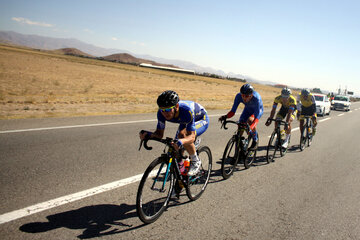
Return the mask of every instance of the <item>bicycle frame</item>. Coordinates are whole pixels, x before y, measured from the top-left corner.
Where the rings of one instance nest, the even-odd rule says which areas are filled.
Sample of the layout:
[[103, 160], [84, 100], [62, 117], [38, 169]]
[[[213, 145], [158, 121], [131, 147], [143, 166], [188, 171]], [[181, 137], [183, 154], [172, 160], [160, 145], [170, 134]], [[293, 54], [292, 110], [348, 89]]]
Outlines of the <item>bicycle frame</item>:
[[[280, 133], [281, 125], [285, 125], [288, 123], [280, 119], [268, 119], [271, 121], [275, 121], [276, 123], [276, 127], [271, 135], [267, 149], [267, 160], [269, 164], [270, 162], [271, 161], [269, 160], [274, 161], [274, 157], [278, 149], [280, 150], [280, 155], [281, 157], [284, 156], [287, 150], [282, 148], [281, 136]], [[269, 159], [269, 152], [271, 152], [270, 148], [271, 140], [276, 136], [273, 153], [271, 154], [270, 155], [273, 155], [271, 159], [270, 158]]]
[[[311, 145], [312, 139], [312, 133], [309, 133], [309, 128], [313, 128], [312, 116], [304, 116], [304, 117], [306, 120], [303, 126], [302, 133], [301, 131], [300, 144], [300, 148], [301, 152], [305, 147], [306, 143], [307, 140], [307, 146], [309, 147]], [[303, 140], [303, 137], [305, 137], [305, 140]], [[306, 134], [303, 133], [305, 132]]]
[[[168, 164], [163, 182], [161, 191], [165, 191], [165, 185], [171, 171], [174, 171], [175, 178], [174, 181], [178, 181], [180, 180], [184, 187], [188, 188], [190, 182], [192, 182], [196, 181], [198, 177], [191, 177], [183, 176], [180, 171], [178, 162], [178, 158], [183, 159], [185, 159], [180, 150], [178, 153], [170, 144], [172, 140], [171, 138], [170, 138], [163, 139], [151, 139], [162, 143], [166, 144], [165, 148], [170, 147], [167, 151], [168, 152], [161, 155], [162, 158], [166, 159], [164, 163], [162, 163], [158, 171], [152, 187], [155, 186], [156, 183], [164, 165], [166, 163]], [[147, 150], [151, 150], [152, 148], [147, 146], [147, 141], [144, 141], [144, 146]], [[172, 164], [175, 163], [174, 165]]]
[[241, 125], [237, 122], [233, 121], [227, 121], [225, 120], [222, 125], [221, 128], [222, 126], [225, 130], [229, 129], [226, 127], [227, 122], [228, 123], [236, 124], [238, 127], [236, 131], [233, 136], [234, 137], [236, 141], [236, 146], [235, 144], [236, 150], [236, 155], [237, 161], [235, 162], [238, 162], [240, 154], [243, 150], [243, 146], [244, 147], [241, 141], [240, 141], [243, 134], [245, 131], [248, 135], [248, 138], [250, 138], [249, 129], [251, 128], [247, 122], [245, 126], [239, 126]]

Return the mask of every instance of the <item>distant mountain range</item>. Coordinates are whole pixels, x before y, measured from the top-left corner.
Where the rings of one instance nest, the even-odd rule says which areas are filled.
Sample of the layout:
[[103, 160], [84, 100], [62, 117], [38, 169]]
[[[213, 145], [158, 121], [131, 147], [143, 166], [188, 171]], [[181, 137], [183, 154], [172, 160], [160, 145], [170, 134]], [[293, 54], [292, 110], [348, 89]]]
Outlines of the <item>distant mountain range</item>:
[[[199, 73], [211, 73], [226, 77], [227, 76], [235, 78], [245, 79], [250, 82], [256, 82], [264, 84], [265, 83], [240, 74], [230, 73], [225, 73], [224, 71], [207, 67], [203, 67], [187, 61], [160, 58], [148, 55], [144, 55], [134, 54], [128, 51], [119, 49], [111, 49], [98, 47], [75, 39], [58, 38], [54, 38], [35, 35], [26, 35], [10, 31], [0, 31], [0, 43], [4, 43], [24, 46], [34, 48], [48, 50], [71, 49], [76, 49], [84, 53], [82, 54], [98, 57], [102, 57], [108, 60], [125, 59], [129, 60], [134, 57], [143, 62], [154, 64], [158, 63], [164, 66], [174, 67], [175, 66], [186, 69], [193, 70]], [[266, 82], [266, 84], [273, 84], [275, 83]]]

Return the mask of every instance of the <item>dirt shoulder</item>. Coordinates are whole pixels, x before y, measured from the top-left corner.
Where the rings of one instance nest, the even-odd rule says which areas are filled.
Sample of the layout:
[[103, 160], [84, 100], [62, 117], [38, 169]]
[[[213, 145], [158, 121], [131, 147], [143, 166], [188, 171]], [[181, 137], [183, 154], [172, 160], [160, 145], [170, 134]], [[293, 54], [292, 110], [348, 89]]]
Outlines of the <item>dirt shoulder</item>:
[[[201, 103], [206, 109], [230, 109], [235, 95], [243, 83], [225, 80], [144, 68], [128, 65], [78, 57], [51, 53], [36, 50], [0, 45], [0, 119], [31, 118], [78, 116], [152, 112], [156, 111], [156, 98], [164, 90], [169, 89], [176, 90], [182, 99], [191, 100]], [[270, 106], [274, 98], [281, 91], [275, 87], [254, 84], [255, 89], [261, 94], [265, 106]]]

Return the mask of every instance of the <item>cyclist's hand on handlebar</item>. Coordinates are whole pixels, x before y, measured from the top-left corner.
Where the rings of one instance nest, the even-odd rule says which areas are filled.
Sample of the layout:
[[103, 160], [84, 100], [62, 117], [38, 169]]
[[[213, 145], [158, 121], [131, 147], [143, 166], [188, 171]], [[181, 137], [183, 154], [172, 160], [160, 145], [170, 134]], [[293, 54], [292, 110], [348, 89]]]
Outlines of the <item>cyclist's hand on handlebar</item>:
[[268, 126], [272, 123], [271, 122], [270, 118], [268, 118], [265, 124], [267, 126]]
[[139, 132], [139, 136], [141, 140], [149, 139], [152, 133], [148, 131], [142, 130]]
[[175, 140], [171, 142], [172, 147], [177, 151], [179, 151], [180, 148], [178, 142], [180, 140]]
[[224, 115], [220, 117], [219, 120], [221, 122], [225, 121], [227, 119], [227, 115]]

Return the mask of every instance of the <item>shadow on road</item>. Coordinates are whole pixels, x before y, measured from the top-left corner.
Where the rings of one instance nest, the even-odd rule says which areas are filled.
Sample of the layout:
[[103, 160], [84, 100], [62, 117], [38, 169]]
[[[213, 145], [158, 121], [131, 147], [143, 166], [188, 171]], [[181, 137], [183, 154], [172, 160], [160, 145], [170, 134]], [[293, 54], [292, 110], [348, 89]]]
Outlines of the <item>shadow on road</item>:
[[[84, 229], [83, 233], [77, 237], [81, 239], [87, 239], [120, 233], [130, 231], [141, 227], [145, 225], [134, 226], [124, 223], [124, 220], [135, 217], [137, 217], [136, 210], [135, 211], [136, 206], [124, 204], [118, 205], [102, 204], [104, 205], [99, 205], [89, 206], [65, 212], [47, 216], [48, 222], [36, 222], [24, 224], [20, 228], [21, 231], [29, 233], [38, 233], [50, 231], [58, 228], [79, 229]], [[126, 229], [120, 230], [115, 227], [124, 227]]]
[[[209, 184], [220, 182], [224, 180], [222, 176], [221, 169], [222, 159], [218, 159], [213, 166], [212, 172], [210, 177]], [[257, 150], [257, 154], [255, 159], [252, 165], [252, 167], [257, 167], [268, 164], [266, 158], [266, 154], [267, 146], [259, 146]], [[239, 172], [246, 171], [242, 160], [240, 160], [234, 173]], [[262, 153], [260, 153], [264, 151], [266, 152]]]

